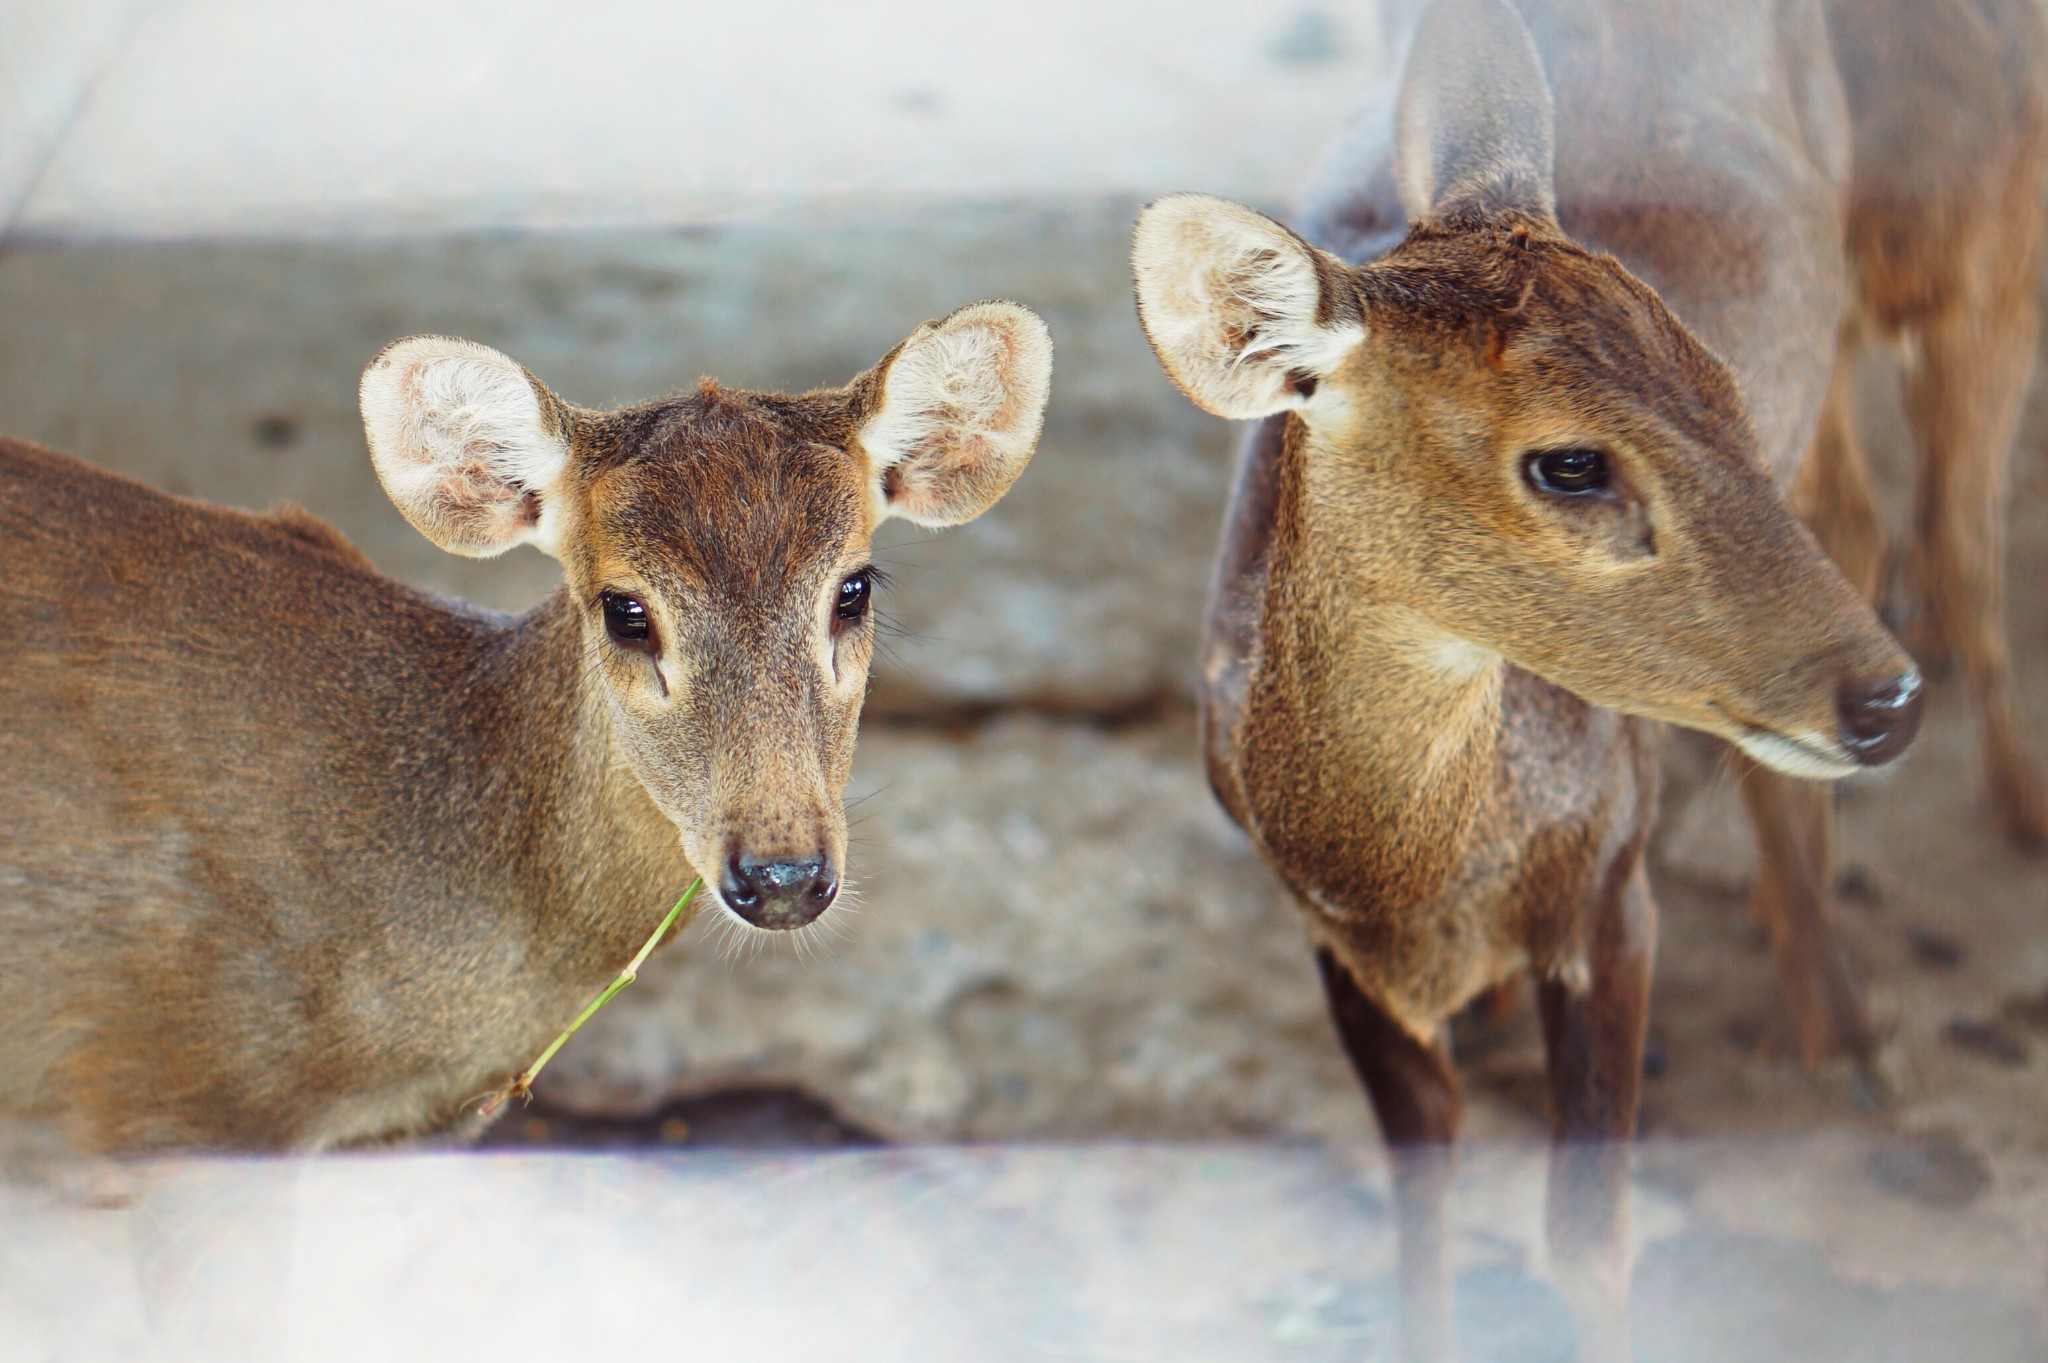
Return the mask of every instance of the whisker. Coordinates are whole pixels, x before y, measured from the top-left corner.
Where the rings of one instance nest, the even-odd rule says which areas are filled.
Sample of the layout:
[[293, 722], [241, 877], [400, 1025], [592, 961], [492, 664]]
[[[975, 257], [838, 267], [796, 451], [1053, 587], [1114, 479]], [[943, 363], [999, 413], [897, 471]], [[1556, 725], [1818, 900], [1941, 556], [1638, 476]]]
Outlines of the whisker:
[[859, 808], [867, 802], [895, 787], [901, 781], [901, 777], [891, 779], [875, 789], [859, 796], [843, 800], [843, 808], [850, 812]]

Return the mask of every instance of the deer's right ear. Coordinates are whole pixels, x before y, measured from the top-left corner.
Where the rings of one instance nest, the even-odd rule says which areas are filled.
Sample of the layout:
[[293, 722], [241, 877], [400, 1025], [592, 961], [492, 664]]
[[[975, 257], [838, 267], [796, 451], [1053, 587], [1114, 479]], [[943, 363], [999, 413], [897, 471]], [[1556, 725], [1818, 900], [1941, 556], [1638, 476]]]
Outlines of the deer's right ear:
[[1413, 41], [1396, 104], [1395, 169], [1402, 205], [1412, 222], [1507, 210], [1555, 220], [1553, 96], [1527, 25], [1508, 0], [1436, 0], [1423, 17]]
[[372, 464], [387, 493], [408, 522], [441, 548], [470, 557], [491, 557], [521, 543], [532, 543], [552, 554], [556, 552], [557, 499], [569, 452], [558, 404], [524, 368], [500, 352], [466, 340], [421, 335], [395, 342], [369, 363], [360, 382], [360, 402]]
[[1303, 405], [1319, 380], [1331, 373], [1365, 336], [1358, 307], [1345, 283], [1347, 268], [1274, 221], [1238, 204], [1205, 195], [1181, 194], [1160, 199], [1142, 211], [1133, 233], [1133, 273], [1140, 321], [1167, 375], [1199, 406], [1218, 416], [1248, 421]]

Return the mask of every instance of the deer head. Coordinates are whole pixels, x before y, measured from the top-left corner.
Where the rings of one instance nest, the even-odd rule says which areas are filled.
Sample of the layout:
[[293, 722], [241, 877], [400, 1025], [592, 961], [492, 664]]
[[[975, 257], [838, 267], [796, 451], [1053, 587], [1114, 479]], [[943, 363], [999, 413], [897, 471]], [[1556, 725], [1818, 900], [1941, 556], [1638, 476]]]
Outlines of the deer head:
[[360, 398], [374, 467], [397, 508], [430, 540], [455, 553], [484, 557], [530, 542], [562, 562], [565, 606], [578, 616], [617, 755], [679, 832], [686, 854], [725, 908], [753, 927], [788, 930], [808, 924], [832, 902], [840, 884], [847, 830], [841, 803], [875, 642], [872, 532], [894, 515], [931, 527], [960, 524], [986, 511], [1020, 475], [1034, 450], [1048, 393], [1052, 347], [1042, 321], [1013, 303], [981, 303], [922, 327], [850, 386], [793, 397], [726, 390], [707, 380], [695, 392], [605, 414], [572, 408], [506, 355], [464, 340], [419, 336], [392, 344], [366, 368]]
[[1569, 240], [1555, 217], [1551, 96], [1526, 28], [1503, 0], [1440, 0], [1422, 20], [1397, 99], [1394, 159], [1409, 235], [1381, 259], [1354, 268], [1250, 209], [1209, 197], [1181, 194], [1155, 202], [1138, 219], [1133, 255], [1138, 305], [1148, 337], [1170, 378], [1206, 411], [1241, 421], [1290, 412], [1304, 446], [1314, 550], [1307, 556], [1325, 591], [1409, 613], [1418, 645], [1454, 671], [1506, 660], [1602, 706], [1710, 731], [1789, 774], [1829, 779], [1896, 756], [1917, 727], [1921, 684], [1908, 659], [1810, 536], [1761, 462], [1736, 379], [1621, 263]]

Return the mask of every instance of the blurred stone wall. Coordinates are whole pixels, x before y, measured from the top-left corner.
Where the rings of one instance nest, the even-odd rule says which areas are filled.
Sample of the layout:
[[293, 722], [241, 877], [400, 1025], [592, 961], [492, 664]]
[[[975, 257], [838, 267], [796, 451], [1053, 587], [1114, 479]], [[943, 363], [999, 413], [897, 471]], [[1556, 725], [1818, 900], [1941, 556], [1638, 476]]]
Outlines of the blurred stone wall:
[[556, 567], [531, 549], [485, 563], [441, 554], [401, 521], [371, 476], [354, 402], [359, 368], [390, 338], [432, 330], [502, 347], [574, 403], [613, 406], [714, 376], [733, 385], [794, 389], [849, 380], [920, 322], [980, 297], [1012, 297], [1043, 314], [1056, 340], [1054, 395], [1037, 457], [1015, 490], [982, 520], [942, 535], [889, 526], [879, 558], [894, 580], [881, 607], [894, 627], [877, 673], [853, 784], [856, 896], [810, 960], [779, 943], [738, 957], [701, 923], [568, 1050], [552, 1074], [560, 1100], [622, 1109], [740, 1079], [800, 1083], [874, 1128], [899, 1136], [1368, 1132], [1366, 1116], [1327, 1029], [1299, 923], [1210, 797], [1196, 761], [1190, 694], [1195, 643], [1234, 434], [1184, 401], [1157, 370], [1131, 309], [1125, 251], [1135, 200], [1062, 208], [961, 210], [912, 222], [296, 243], [27, 245], [0, 256], [0, 427], [181, 493], [257, 508], [292, 498], [330, 520], [397, 577], [502, 609], [522, 609], [553, 587]]
[[1229, 432], [1182, 400], [1156, 367], [1136, 325], [1125, 258], [1133, 201], [1067, 210], [974, 210], [868, 225], [445, 237], [371, 242], [20, 246], [0, 258], [0, 426], [177, 491], [254, 506], [291, 497], [335, 522], [388, 572], [501, 609], [524, 609], [554, 584], [555, 566], [531, 549], [488, 563], [446, 556], [416, 535], [385, 502], [364, 455], [354, 387], [363, 364], [391, 338], [424, 331], [462, 335], [506, 350], [572, 403], [606, 408], [688, 386], [703, 374], [735, 386], [792, 390], [848, 382], [921, 322], [979, 298], [1010, 297], [1039, 311], [1055, 335], [1055, 383], [1045, 434], [1029, 474], [992, 514], [958, 535], [887, 526], [888, 614], [902, 625], [877, 673], [876, 703], [891, 710], [1013, 702], [1118, 712], [1186, 689], [1208, 554], [1227, 476]]
[[[790, 220], [728, 228], [242, 242], [17, 244], [0, 251], [0, 426], [171, 490], [255, 508], [291, 497], [331, 520], [396, 576], [499, 608], [522, 609], [553, 586], [555, 566], [527, 549], [488, 563], [442, 555], [403, 523], [372, 480], [354, 404], [360, 366], [391, 338], [424, 330], [460, 334], [506, 349], [573, 402], [600, 407], [648, 397], [710, 374], [735, 385], [792, 388], [845, 382], [924, 320], [980, 297], [1012, 297], [1045, 315], [1057, 344], [1052, 407], [1034, 466], [989, 516], [940, 536], [890, 527], [880, 557], [895, 579], [882, 608], [895, 627], [878, 670], [852, 786], [856, 894], [805, 959], [784, 942], [736, 956], [707, 922], [690, 932], [566, 1051], [548, 1077], [559, 1103], [620, 1112], [738, 1083], [800, 1084], [857, 1122], [898, 1137], [1370, 1135], [1365, 1106], [1329, 1033], [1298, 917], [1210, 798], [1197, 761], [1188, 686], [1234, 432], [1188, 405], [1158, 372], [1128, 302], [1129, 198], [926, 211], [907, 219]], [[1970, 1106], [1968, 1123], [2038, 1143], [2040, 1087], [1953, 1049], [2048, 978], [2048, 939], [2037, 928], [2048, 872], [2009, 851], [1984, 819], [1967, 710], [1958, 688], [1941, 686], [1915, 754], [1849, 799], [1842, 843], [1863, 888], [1844, 908], [1844, 934], [1868, 968], [1913, 1122]], [[1748, 1121], [1837, 1120], [1845, 1108], [1806, 1078], [1790, 1046], [1767, 949], [1742, 926], [1751, 844], [1711, 746], [1679, 743], [1655, 872], [1667, 915], [1652, 1038], [1672, 1079], [1649, 1089], [1649, 1121], [1716, 1133]], [[2029, 713], [2048, 715], [2048, 471], [2038, 399], [2015, 461], [2014, 639]], [[1540, 1053], [1525, 1023], [1506, 1052], [1467, 1060], [1482, 1134], [1541, 1129]], [[1894, 522], [1907, 484], [1895, 398], [1878, 373], [1862, 404]], [[2048, 1073], [2009, 1037], [1997, 1052]]]

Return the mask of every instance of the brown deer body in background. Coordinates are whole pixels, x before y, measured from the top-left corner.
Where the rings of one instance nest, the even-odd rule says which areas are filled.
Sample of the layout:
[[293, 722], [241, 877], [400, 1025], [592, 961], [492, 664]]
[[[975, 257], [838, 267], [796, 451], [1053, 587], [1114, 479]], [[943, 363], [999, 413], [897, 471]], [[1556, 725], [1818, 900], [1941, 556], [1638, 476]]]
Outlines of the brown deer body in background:
[[[1551, 1239], [1592, 1358], [1625, 1356], [1627, 1142], [1634, 1125], [1657, 918], [1641, 865], [1656, 794], [1660, 719], [1734, 742], [1783, 799], [1901, 752], [1916, 728], [1921, 688], [1910, 662], [1786, 500], [1828, 398], [1844, 289], [1840, 203], [1846, 127], [1817, 5], [1578, 5], [1571, 24], [1540, 3], [1528, 27], [1505, 0], [1441, 0], [1424, 15], [1400, 82], [1347, 136], [1309, 193], [1303, 239], [1247, 209], [1195, 195], [1162, 199], [1140, 217], [1132, 253], [1140, 313], [1165, 369], [1198, 404], [1225, 417], [1263, 420], [1240, 468], [1215, 584], [1204, 663], [1204, 738], [1212, 784], [1308, 914], [1335, 1020], [1396, 1156], [1408, 1358], [1449, 1353], [1442, 1200], [1461, 1102], [1442, 1034], [1447, 1018], [1486, 988], [1527, 971], [1538, 983], [1556, 1140], [1550, 1195]], [[1560, 90], [1554, 112], [1538, 42]]]
[[[2023, 736], [2011, 692], [2003, 600], [2007, 465], [2036, 356], [2041, 256], [2048, 221], [2048, 17], [2036, 0], [1828, 0], [1825, 8], [1853, 131], [1847, 241], [1854, 289], [1838, 370], [1845, 373], [1864, 337], [1873, 335], [1904, 347], [1906, 412], [1915, 442], [1917, 483], [1907, 562], [1919, 612], [1911, 641], [1925, 663], [1959, 662], [1983, 721], [1983, 758], [1994, 811], [2014, 840], [2033, 851], [2048, 851], [2048, 794]], [[1864, 487], [1850, 411], [1837, 392], [1826, 410], [1821, 439], [1841, 452], [1816, 464], [1800, 500], [1850, 577], [1875, 592], [1885, 549]], [[1841, 467], [1856, 480], [1844, 489], [1827, 485], [1830, 467]]]
[[0, 1113], [55, 1118], [86, 1148], [323, 1148], [451, 1127], [469, 1101], [505, 1083], [632, 954], [694, 874], [712, 902], [752, 930], [798, 929], [826, 910], [839, 888], [847, 830], [841, 803], [873, 646], [871, 532], [891, 514], [938, 526], [972, 519], [1002, 495], [1029, 461], [1047, 397], [1051, 347], [1039, 319], [1013, 304], [979, 304], [921, 329], [848, 388], [783, 398], [716, 387], [607, 414], [568, 407], [507, 357], [468, 342], [419, 337], [390, 347], [364, 373], [362, 402], [373, 462], [401, 512], [444, 549], [480, 556], [532, 541], [563, 562], [564, 586], [527, 616], [507, 620], [437, 602], [381, 576], [336, 534], [300, 511], [258, 516], [182, 501], [23, 443], [0, 441], [0, 1036]]

